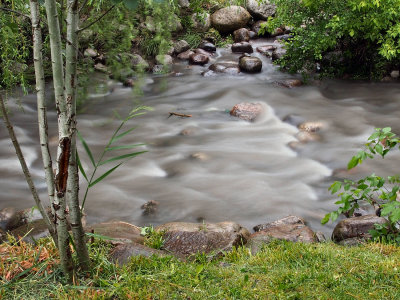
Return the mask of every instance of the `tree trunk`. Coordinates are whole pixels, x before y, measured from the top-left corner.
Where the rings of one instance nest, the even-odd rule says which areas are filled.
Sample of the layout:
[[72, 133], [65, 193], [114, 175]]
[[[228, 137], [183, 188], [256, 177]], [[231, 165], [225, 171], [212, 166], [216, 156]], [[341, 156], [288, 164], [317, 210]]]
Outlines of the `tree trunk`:
[[56, 194], [54, 198], [53, 206], [56, 222], [58, 238], [58, 243], [61, 263], [64, 273], [72, 281], [73, 265], [69, 240], [69, 235], [67, 227], [67, 216], [66, 195], [69, 163], [71, 152], [70, 124], [68, 119], [67, 106], [64, 96], [64, 79], [61, 37], [57, 9], [55, 0], [46, 0], [45, 3], [47, 19], [49, 30], [54, 89], [55, 93], [55, 98], [58, 117], [59, 142], [57, 154], [57, 166], [55, 182]]
[[67, 15], [67, 33], [66, 54], [65, 95], [68, 108], [68, 120], [70, 120], [71, 153], [68, 170], [69, 177], [67, 183], [67, 201], [69, 209], [71, 226], [79, 265], [82, 270], [87, 270], [89, 266], [89, 257], [85, 239], [85, 235], [82, 224], [81, 217], [81, 213], [79, 203], [79, 185], [78, 168], [76, 158], [76, 97], [77, 75], [76, 73], [78, 48], [78, 39], [77, 34], [79, 18], [78, 5], [78, 0], [68, 0], [67, 5], [68, 10]]

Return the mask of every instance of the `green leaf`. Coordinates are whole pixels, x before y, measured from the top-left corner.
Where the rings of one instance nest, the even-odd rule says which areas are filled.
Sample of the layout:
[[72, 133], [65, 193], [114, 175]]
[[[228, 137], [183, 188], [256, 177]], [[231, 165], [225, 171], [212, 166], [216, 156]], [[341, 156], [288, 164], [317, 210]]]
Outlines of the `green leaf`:
[[322, 223], [323, 225], [329, 222], [330, 217], [330, 213], [328, 213], [328, 215], [327, 213], [321, 221], [321, 225]]
[[347, 169], [351, 169], [357, 166], [359, 162], [359, 158], [357, 154], [356, 156], [353, 156], [351, 160], [349, 162], [347, 167], [349, 168]]
[[86, 142], [81, 135], [79, 131], [77, 131], [77, 134], [84, 147], [84, 148], [92, 163], [95, 168], [96, 166], [95, 161], [92, 153], [89, 147]]
[[115, 142], [122, 138], [134, 130], [137, 127], [133, 127], [128, 130], [122, 133], [117, 136], [116, 136], [113, 138], [112, 139], [110, 143], [110, 145]]
[[123, 164], [121, 163], [117, 165], [116, 166], [109, 170], [99, 177], [94, 181], [89, 184], [89, 187], [93, 187], [96, 184], [101, 181], [109, 175], [114, 171], [121, 165]]
[[392, 128], [391, 130], [391, 127], [386, 127], [382, 129], [382, 132], [386, 134], [390, 132], [391, 132]]
[[149, 151], [138, 151], [140, 152], [135, 152], [111, 158], [105, 161], [100, 162], [99, 166], [100, 165], [104, 165], [110, 162], [116, 161], [119, 160], [128, 158], [132, 158], [138, 155], [148, 152]]
[[331, 188], [327, 189], [331, 191], [331, 194], [334, 194], [341, 189], [342, 185], [342, 183], [338, 181], [336, 181], [329, 187]]
[[140, 144], [135, 144], [119, 146], [111, 147], [106, 148], [106, 151], [118, 150], [123, 149], [129, 149], [141, 146], [145, 146], [146, 145], [142, 143]]
[[88, 183], [88, 179], [86, 174], [81, 163], [77, 150], [76, 153], [76, 157], [78, 166], [81, 173]]
[[383, 146], [380, 144], [376, 144], [375, 148], [376, 152], [382, 156], [383, 156]]

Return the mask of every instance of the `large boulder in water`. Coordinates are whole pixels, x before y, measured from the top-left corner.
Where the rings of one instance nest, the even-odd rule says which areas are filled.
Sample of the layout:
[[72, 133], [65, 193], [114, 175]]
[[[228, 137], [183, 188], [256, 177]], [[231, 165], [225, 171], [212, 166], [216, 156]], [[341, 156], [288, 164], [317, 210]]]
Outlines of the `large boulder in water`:
[[268, 20], [268, 18], [274, 16], [276, 11], [276, 6], [268, 1], [269, 0], [258, 1], [260, 0], [247, 0], [246, 3], [246, 8], [255, 19]]
[[244, 28], [242, 28], [235, 30], [233, 33], [233, 35], [235, 43], [242, 42], [248, 42], [250, 39], [250, 33], [248, 29]]
[[241, 71], [248, 73], [256, 73], [261, 72], [262, 68], [262, 62], [259, 58], [250, 56], [242, 56], [239, 60], [239, 66]]
[[189, 56], [189, 60], [190, 64], [199, 65], [203, 65], [208, 63], [209, 59], [209, 57], [203, 54], [200, 54], [196, 53]]
[[263, 112], [263, 105], [259, 103], [239, 103], [234, 106], [230, 112], [230, 115], [237, 117], [240, 119], [251, 122], [256, 120]]
[[242, 7], [238, 6], [231, 6], [220, 9], [213, 14], [212, 13], [211, 20], [212, 26], [220, 32], [223, 33], [228, 33], [240, 28], [245, 27], [249, 20], [250, 20], [251, 16], [247, 10]]
[[156, 228], [157, 231], [163, 232], [164, 242], [163, 249], [176, 255], [181, 256], [191, 256], [200, 253], [209, 253], [213, 252], [218, 254], [224, 251], [229, 251], [234, 247], [242, 245], [246, 243], [247, 239], [250, 235], [249, 231], [238, 224], [233, 222], [209, 223], [196, 223], [174, 222], [162, 225]]
[[231, 47], [231, 49], [233, 53], [253, 53], [253, 48], [251, 44], [243, 41], [244, 42], [234, 43]]

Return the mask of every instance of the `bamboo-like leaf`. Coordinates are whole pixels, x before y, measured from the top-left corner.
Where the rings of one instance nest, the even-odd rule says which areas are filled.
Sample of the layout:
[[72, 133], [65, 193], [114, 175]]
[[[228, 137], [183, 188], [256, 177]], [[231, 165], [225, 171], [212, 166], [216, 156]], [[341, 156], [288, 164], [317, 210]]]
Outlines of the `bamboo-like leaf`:
[[78, 151], [76, 151], [76, 158], [79, 169], [81, 173], [88, 183], [88, 179], [86, 174], [81, 163], [78, 153]]
[[123, 149], [129, 149], [141, 146], [145, 146], [146, 145], [142, 143], [140, 144], [135, 144], [119, 146], [111, 147], [106, 148], [106, 151], [118, 150]]
[[119, 167], [122, 163], [120, 163], [114, 167], [106, 172], [102, 175], [99, 177], [94, 181], [89, 184], [89, 187], [93, 187], [96, 184], [101, 181], [109, 175]]
[[119, 160], [128, 158], [132, 158], [138, 155], [148, 152], [149, 151], [141, 151], [139, 152], [135, 152], [119, 156], [114, 157], [107, 160], [106, 161], [102, 161], [99, 165], [104, 165], [110, 162], [116, 161]]
[[77, 131], [77, 134], [84, 147], [84, 148], [92, 163], [95, 168], [96, 166], [95, 161], [92, 153], [89, 147], [86, 142], [81, 135], [79, 131]]
[[136, 127], [133, 127], [128, 130], [118, 135], [113, 138], [112, 139], [110, 143], [111, 144], [117, 141], [128, 134], [133, 131]]

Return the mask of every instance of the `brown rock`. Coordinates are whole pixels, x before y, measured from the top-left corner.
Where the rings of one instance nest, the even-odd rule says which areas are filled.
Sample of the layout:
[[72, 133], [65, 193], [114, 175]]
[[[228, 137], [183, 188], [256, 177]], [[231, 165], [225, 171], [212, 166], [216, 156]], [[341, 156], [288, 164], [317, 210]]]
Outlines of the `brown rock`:
[[262, 62], [259, 58], [255, 57], [247, 56], [241, 56], [239, 60], [239, 65], [240, 69], [242, 72], [251, 73], [256, 73], [261, 72], [262, 68]]
[[199, 65], [203, 65], [209, 62], [209, 57], [203, 54], [191, 54], [189, 58], [189, 62], [192, 64]]
[[111, 259], [114, 263], [118, 263], [119, 265], [123, 265], [128, 264], [132, 257], [139, 256], [150, 257], [154, 255], [159, 256], [164, 256], [168, 255], [166, 252], [148, 247], [137, 243], [125, 243], [116, 246], [110, 254]]
[[185, 51], [177, 55], [177, 58], [181, 60], [189, 60], [189, 58], [193, 53], [194, 55], [194, 52], [190, 50], [186, 50], [188, 51]]
[[142, 211], [142, 215], [151, 215], [157, 213], [159, 204], [159, 202], [154, 200], [150, 200], [141, 206]]
[[209, 57], [213, 56], [213, 54], [209, 52], [206, 51], [206, 50], [199, 48], [198, 48], [194, 50], [196, 54], [201, 54], [205, 55]]
[[236, 62], [220, 62], [222, 63], [217, 63], [210, 65], [209, 69], [217, 73], [221, 73], [230, 74], [232, 75], [240, 73], [239, 64]]
[[260, 46], [256, 48], [257, 52], [258, 52], [268, 57], [271, 57], [273, 52], [274, 51], [276, 50], [276, 46], [270, 45], [263, 45], [265, 46]]
[[296, 134], [296, 138], [300, 141], [298, 142], [305, 143], [319, 141], [321, 140], [321, 136], [318, 134], [314, 132], [301, 131]]
[[303, 83], [301, 80], [297, 79], [289, 79], [284, 81], [278, 82], [277, 81], [277, 85], [281, 86], [282, 87], [289, 88], [298, 87], [304, 84]]
[[231, 32], [235, 30], [243, 27], [247, 24], [251, 17], [247, 10], [242, 7], [234, 5], [220, 9], [213, 14], [212, 13], [211, 20], [212, 26], [220, 32], [225, 33]]
[[310, 121], [302, 123], [298, 126], [299, 130], [307, 132], [317, 132], [321, 130], [321, 129], [325, 127], [324, 123], [319, 121]]
[[367, 216], [354, 217], [342, 220], [336, 226], [332, 234], [332, 240], [336, 242], [348, 239], [355, 238], [369, 239], [371, 236], [368, 231], [374, 228], [374, 224], [387, 224], [388, 222], [387, 220], [381, 217], [374, 215], [365, 215]]
[[86, 227], [85, 230], [86, 232], [90, 232], [94, 231], [94, 233], [111, 238], [113, 238], [109, 241], [113, 244], [127, 243], [132, 242], [140, 244], [144, 244], [144, 237], [140, 235], [141, 231], [140, 227], [130, 224], [126, 222], [117, 221], [115, 222], [108, 222], [96, 224]]
[[231, 46], [231, 49], [233, 53], [253, 53], [253, 48], [250, 43], [246, 42], [238, 42], [240, 43], [236, 43]]
[[0, 228], [6, 231], [14, 229], [26, 223], [21, 212], [22, 211], [17, 211], [13, 208], [9, 207], [1, 209], [0, 212]]
[[230, 115], [237, 117], [243, 120], [250, 121], [255, 121], [259, 115], [263, 112], [263, 108], [262, 104], [258, 103], [240, 103], [236, 105], [235, 105], [230, 112]]
[[14, 229], [10, 232], [13, 236], [17, 238], [21, 238], [24, 237], [23, 239], [24, 241], [32, 243], [39, 239], [50, 235], [50, 234], [44, 221], [42, 219], [40, 220], [36, 220], [18, 227], [18, 228]]
[[245, 28], [242, 28], [235, 30], [233, 33], [234, 40], [236, 43], [241, 42], [247, 42], [251, 39], [250, 38], [249, 30], [248, 30]]
[[305, 225], [305, 221], [303, 218], [296, 216], [290, 215], [288, 216], [283, 218], [272, 222], [258, 225], [252, 228], [256, 232], [265, 230], [272, 227], [284, 225], [293, 225], [300, 224]]
[[5, 231], [3, 231], [0, 227], [0, 244], [7, 240], [7, 235]]

